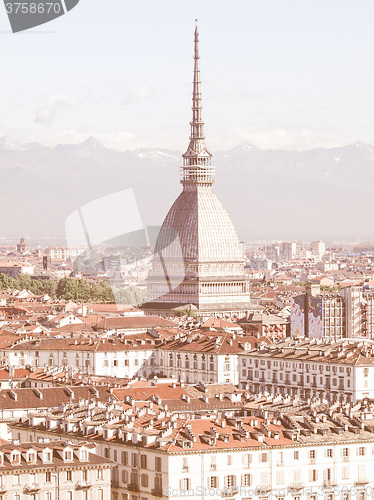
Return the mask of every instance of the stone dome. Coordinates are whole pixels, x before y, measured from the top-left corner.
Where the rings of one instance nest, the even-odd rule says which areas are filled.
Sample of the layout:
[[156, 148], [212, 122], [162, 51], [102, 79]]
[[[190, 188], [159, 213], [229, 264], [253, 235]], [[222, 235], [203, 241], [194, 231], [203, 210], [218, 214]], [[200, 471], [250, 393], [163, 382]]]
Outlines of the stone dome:
[[163, 223], [156, 245], [155, 253], [161, 252], [164, 259], [182, 259], [186, 263], [243, 263], [242, 249], [237, 234], [228, 213], [210, 186], [200, 186], [193, 190], [183, 190], [170, 209]]

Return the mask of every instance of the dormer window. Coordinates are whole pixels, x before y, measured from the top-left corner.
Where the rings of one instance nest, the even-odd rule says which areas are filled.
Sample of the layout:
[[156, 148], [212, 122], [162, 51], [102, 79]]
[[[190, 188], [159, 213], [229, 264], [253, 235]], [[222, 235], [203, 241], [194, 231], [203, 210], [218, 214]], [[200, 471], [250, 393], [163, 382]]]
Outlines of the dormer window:
[[44, 451], [43, 456], [43, 461], [44, 463], [48, 463], [52, 462], [52, 452], [48, 450], [49, 451]]
[[18, 452], [13, 452], [11, 456], [11, 461], [13, 465], [15, 465], [20, 464], [21, 460], [20, 459], [20, 453]]
[[86, 461], [88, 458], [88, 454], [86, 449], [81, 449], [80, 452], [80, 460]]
[[27, 458], [27, 462], [30, 463], [35, 463], [36, 461], [36, 453], [33, 451], [29, 452], [28, 453]]
[[4, 454], [2, 453], [0, 453], [0, 466], [4, 465]]
[[66, 450], [64, 453], [64, 461], [72, 461], [72, 451], [70, 450]]

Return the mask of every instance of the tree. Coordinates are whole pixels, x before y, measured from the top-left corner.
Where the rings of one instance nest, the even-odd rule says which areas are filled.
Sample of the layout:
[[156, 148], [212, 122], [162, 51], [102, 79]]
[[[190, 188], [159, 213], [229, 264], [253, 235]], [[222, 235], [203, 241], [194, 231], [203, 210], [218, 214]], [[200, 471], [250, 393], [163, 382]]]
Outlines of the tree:
[[2, 273], [1, 275], [0, 273], [0, 289], [3, 290], [10, 289], [14, 289], [15, 287], [14, 282], [15, 280], [7, 275]]

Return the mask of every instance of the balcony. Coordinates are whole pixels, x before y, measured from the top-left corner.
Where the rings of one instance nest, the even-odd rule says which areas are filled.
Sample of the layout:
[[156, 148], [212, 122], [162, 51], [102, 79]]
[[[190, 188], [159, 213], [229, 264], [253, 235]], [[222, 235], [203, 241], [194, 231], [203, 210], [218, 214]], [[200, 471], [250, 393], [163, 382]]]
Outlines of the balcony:
[[304, 485], [303, 483], [299, 482], [295, 482], [290, 484], [289, 484], [288, 488], [291, 490], [298, 491], [303, 489]]
[[38, 492], [41, 488], [39, 484], [35, 483], [31, 483], [33, 484], [26, 485], [24, 488], [24, 493], [34, 493]]
[[270, 484], [261, 484], [263, 485], [258, 485], [257, 488], [258, 493], [261, 494], [266, 493], [272, 490], [272, 485]]
[[237, 494], [238, 492], [238, 487], [234, 486], [230, 487], [225, 487], [225, 488], [222, 492], [222, 497], [231, 497]]
[[151, 490], [151, 494], [156, 497], [162, 497], [163, 495], [163, 493], [162, 488], [155, 488]]
[[370, 482], [369, 478], [365, 477], [360, 477], [354, 482], [355, 486], [363, 486], [369, 483]]
[[139, 485], [135, 483], [128, 483], [127, 485], [127, 489], [130, 491], [139, 491]]
[[119, 480], [112, 480], [111, 483], [111, 487], [114, 488], [119, 488]]
[[77, 490], [86, 490], [91, 488], [92, 486], [92, 484], [90, 482], [86, 481], [80, 481], [76, 483], [75, 488]]
[[323, 481], [323, 486], [328, 488], [329, 487], [333, 487], [337, 486], [337, 481], [333, 479], [327, 479]]

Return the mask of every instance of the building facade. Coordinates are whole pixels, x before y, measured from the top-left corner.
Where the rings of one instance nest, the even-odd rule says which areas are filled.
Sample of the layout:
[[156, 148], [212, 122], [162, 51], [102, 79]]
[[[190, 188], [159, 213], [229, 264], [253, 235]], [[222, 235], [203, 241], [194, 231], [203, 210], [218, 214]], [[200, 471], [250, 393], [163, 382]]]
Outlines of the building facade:
[[93, 453], [95, 446], [91, 443], [80, 443], [79, 445], [64, 441], [51, 441], [47, 438], [41, 438], [36, 442], [20, 442], [15, 439], [12, 443], [0, 445], [0, 499], [5, 500], [100, 500], [111, 499], [111, 469], [115, 464], [111, 461]]
[[374, 292], [367, 291], [357, 285], [344, 288], [339, 292], [321, 292], [319, 286], [313, 285], [308, 287], [306, 293], [293, 298], [291, 302], [291, 337], [296, 338], [310, 338], [338, 340], [338, 339], [355, 337], [374, 339]]
[[318, 342], [306, 340], [297, 342], [288, 340], [269, 345], [264, 345], [239, 355], [239, 387], [257, 393], [278, 394], [296, 396], [306, 400], [314, 397], [328, 401], [355, 402], [362, 399], [374, 397], [374, 352], [371, 343], [349, 341], [332, 343], [330, 341]]

